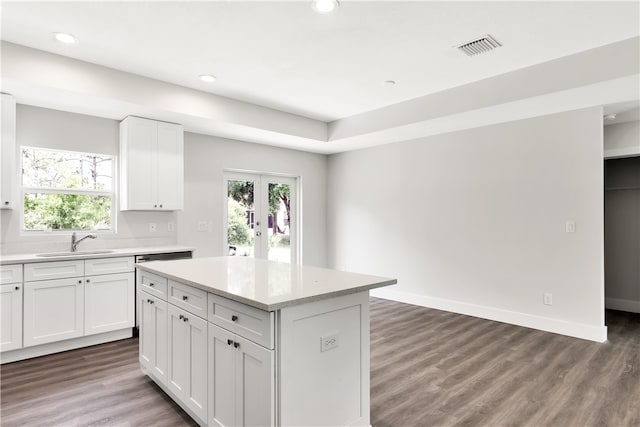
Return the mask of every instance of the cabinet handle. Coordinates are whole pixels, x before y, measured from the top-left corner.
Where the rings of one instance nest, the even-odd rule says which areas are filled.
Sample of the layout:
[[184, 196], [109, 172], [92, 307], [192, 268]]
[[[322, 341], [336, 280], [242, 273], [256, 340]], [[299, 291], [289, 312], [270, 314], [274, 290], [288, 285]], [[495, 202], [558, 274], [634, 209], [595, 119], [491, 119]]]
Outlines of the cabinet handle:
[[163, 206], [164, 205], [160, 204], [159, 207], [162, 208]]
[[229, 339], [228, 338], [227, 343], [228, 345], [232, 345], [234, 343], [233, 340]]
[[147, 299], [147, 302], [150, 304], [154, 304], [154, 301], [149, 299]]
[[188, 322], [188, 318], [185, 316], [184, 315], [182, 320], [185, 322]]
[[238, 320], [238, 316], [236, 315], [232, 315], [231, 319], [233, 322], [237, 322]]
[[183, 315], [179, 315], [179, 319], [181, 320], [185, 317]]
[[153, 287], [155, 284], [151, 282], [149, 284], [150, 287]]
[[16, 291], [20, 289], [20, 287], [19, 286], [15, 286], [15, 289]]
[[82, 284], [82, 280], [78, 280], [78, 284]]
[[90, 279], [86, 279], [86, 283], [90, 283]]
[[188, 296], [187, 295], [183, 295], [182, 299], [184, 300], [182, 301], [187, 301], [188, 300]]
[[157, 205], [154, 205], [154, 208], [157, 208]]
[[239, 348], [240, 344], [241, 343], [235, 342], [233, 343], [235, 344], [233, 344], [236, 349]]
[[9, 201], [5, 201], [4, 204], [5, 205], [9, 205], [10, 202]]

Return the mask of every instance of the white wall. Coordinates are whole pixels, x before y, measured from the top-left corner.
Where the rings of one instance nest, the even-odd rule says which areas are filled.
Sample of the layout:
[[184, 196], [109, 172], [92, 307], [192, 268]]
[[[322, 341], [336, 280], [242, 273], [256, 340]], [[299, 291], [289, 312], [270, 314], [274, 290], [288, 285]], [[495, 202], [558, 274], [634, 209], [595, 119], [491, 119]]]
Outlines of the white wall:
[[[303, 261], [308, 264], [324, 266], [326, 262], [326, 156], [189, 133], [185, 133], [185, 210], [176, 212], [143, 212], [129, 211], [117, 213], [117, 233], [101, 233], [98, 239], [82, 242], [83, 249], [112, 248], [181, 244], [195, 247], [197, 256], [222, 255], [222, 211], [223, 207], [222, 171], [226, 168], [233, 168], [294, 175], [302, 178], [302, 207], [304, 222], [303, 237]], [[17, 144], [115, 155], [119, 154], [119, 121], [23, 105], [17, 105]], [[1, 210], [0, 254], [27, 253], [68, 250], [71, 233], [28, 236], [20, 232], [20, 210]], [[212, 232], [197, 232], [197, 220], [205, 220], [212, 223]], [[167, 222], [176, 222], [176, 232], [167, 232]], [[151, 221], [157, 224], [157, 231], [150, 234], [148, 225]]]
[[[380, 296], [595, 340], [604, 340], [603, 237], [603, 161], [602, 112], [600, 107], [524, 120], [330, 156], [328, 174], [328, 265], [340, 269], [397, 277], [398, 285], [375, 292]], [[577, 233], [565, 233], [566, 220], [576, 221]], [[543, 293], [553, 293], [553, 306], [543, 305]]]
[[614, 158], [640, 155], [640, 120], [604, 126], [604, 154], [605, 158]]
[[[31, 146], [114, 155], [118, 157], [119, 147], [119, 121], [23, 105], [18, 104], [16, 115], [16, 136], [17, 146]], [[99, 239], [83, 241], [82, 245], [83, 249], [133, 247], [176, 244], [176, 232], [167, 233], [167, 222], [176, 220], [176, 214], [172, 212], [117, 212], [117, 233], [99, 232]], [[20, 209], [1, 210], [1, 239], [0, 250], [2, 254], [19, 253], [27, 253], [68, 250], [70, 243], [70, 232], [44, 234], [24, 235], [20, 230]], [[151, 234], [148, 230], [148, 222], [157, 222], [157, 232]]]
[[[280, 174], [301, 177], [302, 237], [303, 261], [306, 265], [326, 266], [326, 179], [327, 157], [323, 155], [303, 152], [190, 133], [185, 133], [185, 209], [178, 214], [178, 243], [197, 246], [196, 256], [222, 256], [224, 238], [223, 213], [226, 191], [223, 184], [223, 171], [231, 169]], [[197, 232], [197, 224], [200, 220], [212, 223], [211, 232]]]

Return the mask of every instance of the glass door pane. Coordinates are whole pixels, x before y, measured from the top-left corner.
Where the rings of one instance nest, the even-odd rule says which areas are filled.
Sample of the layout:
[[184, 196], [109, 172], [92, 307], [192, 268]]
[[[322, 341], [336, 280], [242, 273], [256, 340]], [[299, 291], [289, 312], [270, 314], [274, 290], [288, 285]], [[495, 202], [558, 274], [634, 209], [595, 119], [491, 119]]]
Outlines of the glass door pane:
[[269, 206], [268, 227], [268, 259], [274, 261], [291, 263], [291, 239], [290, 231], [291, 213], [290, 209], [291, 193], [290, 185], [286, 184], [272, 183], [268, 183], [268, 202]]
[[255, 201], [256, 189], [255, 180], [233, 179], [227, 179], [227, 247], [229, 256], [247, 256], [252, 257], [256, 256], [255, 250], [256, 228], [256, 218]]

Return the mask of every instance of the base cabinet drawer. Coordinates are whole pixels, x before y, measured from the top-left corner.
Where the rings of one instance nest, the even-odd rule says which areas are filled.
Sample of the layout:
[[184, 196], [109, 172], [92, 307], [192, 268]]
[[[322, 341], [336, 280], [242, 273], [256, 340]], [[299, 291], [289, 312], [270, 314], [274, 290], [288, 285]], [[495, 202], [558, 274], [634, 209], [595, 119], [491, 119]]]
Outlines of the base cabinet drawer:
[[168, 302], [177, 306], [204, 319], [207, 319], [207, 292], [169, 279], [168, 284]]
[[24, 283], [24, 347], [53, 342], [83, 336], [84, 330], [84, 280], [80, 278], [73, 278], [69, 279], [61, 279]]
[[24, 281], [26, 282], [44, 280], [49, 280], [76, 277], [82, 277], [85, 275], [84, 270], [84, 260], [71, 260], [69, 261], [59, 261], [25, 264], [24, 269]]
[[23, 264], [13, 264], [11, 265], [4, 265], [0, 266], [0, 285], [18, 283], [22, 283], [23, 279]]
[[19, 284], [0, 285], [0, 352], [22, 348], [22, 336], [23, 306], [22, 302], [23, 296], [23, 286], [20, 282]]
[[84, 274], [87, 276], [94, 275], [111, 274], [133, 272], [135, 271], [134, 262], [134, 257], [113, 257], [111, 258], [103, 258], [89, 259], [85, 260], [85, 269]]
[[274, 313], [262, 310], [242, 304], [220, 296], [208, 293], [208, 321], [254, 342], [270, 349], [274, 349]]
[[162, 300], [167, 301], [167, 284], [168, 280], [166, 278], [150, 273], [144, 271], [139, 269], [138, 272], [138, 285], [139, 289], [152, 295], [162, 299]]

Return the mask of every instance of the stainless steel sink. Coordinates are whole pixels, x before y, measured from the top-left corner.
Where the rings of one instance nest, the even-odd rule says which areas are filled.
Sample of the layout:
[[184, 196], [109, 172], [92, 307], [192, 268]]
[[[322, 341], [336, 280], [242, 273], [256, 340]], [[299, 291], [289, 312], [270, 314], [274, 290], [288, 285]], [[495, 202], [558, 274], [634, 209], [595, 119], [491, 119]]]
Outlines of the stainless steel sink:
[[87, 251], [67, 252], [54, 252], [48, 253], [36, 254], [36, 256], [41, 257], [52, 257], [75, 256], [80, 256], [91, 255], [104, 254], [113, 253], [113, 250], [85, 250]]

